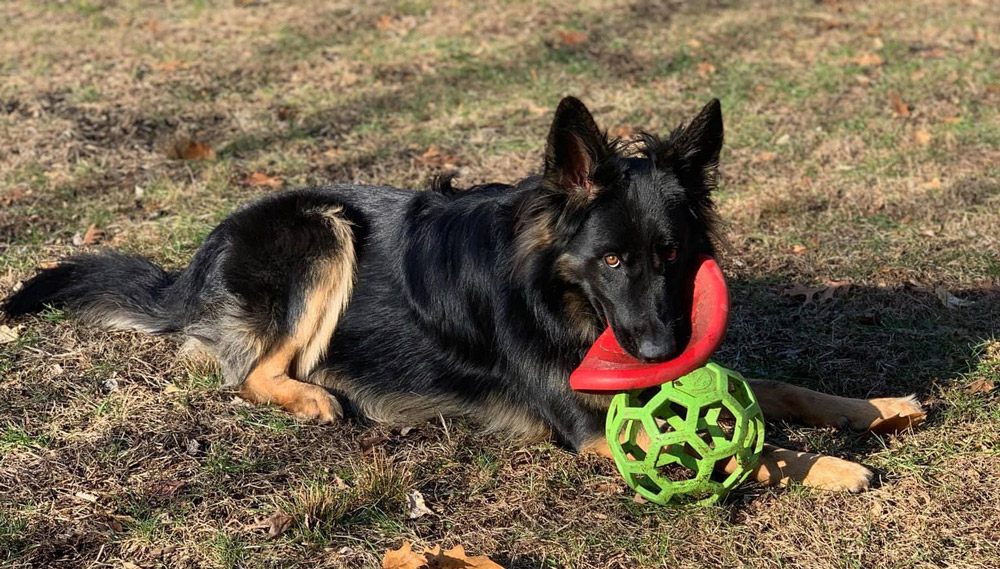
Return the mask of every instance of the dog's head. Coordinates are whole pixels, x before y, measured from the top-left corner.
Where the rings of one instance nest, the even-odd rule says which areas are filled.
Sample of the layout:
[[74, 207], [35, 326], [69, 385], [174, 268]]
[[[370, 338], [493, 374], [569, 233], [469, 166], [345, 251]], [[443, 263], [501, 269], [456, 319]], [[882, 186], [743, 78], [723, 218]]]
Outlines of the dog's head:
[[643, 134], [631, 148], [611, 140], [599, 130], [586, 106], [569, 96], [560, 102], [548, 137], [542, 195], [531, 207], [519, 237], [545, 244], [555, 273], [592, 307], [597, 318], [610, 324], [621, 346], [635, 358], [648, 362], [664, 361], [678, 355], [689, 335], [691, 302], [689, 283], [696, 257], [714, 252], [712, 239], [714, 208], [710, 195], [716, 184], [718, 159], [723, 140], [723, 125], [719, 101], [710, 101], [690, 123], [673, 131], [666, 140]]

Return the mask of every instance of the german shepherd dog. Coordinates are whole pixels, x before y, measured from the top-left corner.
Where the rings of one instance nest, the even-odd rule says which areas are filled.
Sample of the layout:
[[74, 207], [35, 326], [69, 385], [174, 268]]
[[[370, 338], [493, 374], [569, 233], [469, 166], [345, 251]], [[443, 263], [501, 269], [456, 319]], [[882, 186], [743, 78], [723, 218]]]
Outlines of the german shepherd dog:
[[[5, 301], [3, 311], [12, 318], [60, 304], [94, 324], [157, 334], [179, 334], [217, 359], [225, 385], [252, 402], [277, 404], [301, 418], [333, 423], [350, 413], [376, 422], [409, 423], [439, 416], [466, 416], [485, 423], [486, 431], [505, 431], [527, 439], [552, 437], [573, 450], [609, 454], [603, 430], [609, 397], [575, 393], [567, 380], [606, 324], [629, 354], [647, 363], [668, 360], [685, 344], [690, 303], [683, 292], [696, 257], [714, 254], [715, 211], [712, 200], [724, 130], [719, 103], [713, 99], [695, 118], [663, 139], [645, 134], [629, 144], [607, 138], [582, 102], [569, 96], [559, 103], [547, 140], [543, 173], [512, 184], [490, 183], [459, 191], [445, 178], [428, 191], [353, 185], [335, 185], [271, 195], [236, 211], [209, 235], [186, 269], [169, 273], [144, 258], [111, 252], [73, 257], [39, 273]], [[767, 418], [865, 431], [904, 429], [923, 420], [924, 413], [914, 397], [858, 400], [827, 395], [778, 382], [751, 382]], [[868, 487], [873, 474], [866, 467], [843, 460], [767, 446], [754, 476], [762, 483], [782, 484], [793, 481], [816, 488], [855, 491]]]

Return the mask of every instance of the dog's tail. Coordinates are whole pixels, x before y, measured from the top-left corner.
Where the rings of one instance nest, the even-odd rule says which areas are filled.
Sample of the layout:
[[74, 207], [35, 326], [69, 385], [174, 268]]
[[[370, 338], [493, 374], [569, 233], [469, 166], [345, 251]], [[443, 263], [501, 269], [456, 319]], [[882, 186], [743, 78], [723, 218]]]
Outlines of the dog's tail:
[[150, 333], [165, 333], [177, 331], [180, 317], [170, 309], [168, 294], [178, 275], [169, 273], [145, 258], [112, 252], [105, 253], [75, 256], [60, 262], [57, 266], [41, 270], [17, 292], [6, 299], [0, 307], [7, 317], [13, 318], [43, 310], [47, 306], [69, 308], [91, 323], [113, 328], [137, 329]]

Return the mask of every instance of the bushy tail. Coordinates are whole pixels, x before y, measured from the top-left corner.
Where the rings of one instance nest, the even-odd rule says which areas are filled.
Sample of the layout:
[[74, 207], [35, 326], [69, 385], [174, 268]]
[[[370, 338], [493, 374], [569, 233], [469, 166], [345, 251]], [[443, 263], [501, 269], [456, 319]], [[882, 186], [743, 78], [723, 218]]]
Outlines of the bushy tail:
[[177, 318], [170, 314], [167, 300], [168, 290], [176, 278], [148, 260], [141, 257], [108, 252], [100, 254], [75, 256], [67, 259], [52, 268], [44, 269], [24, 284], [23, 288], [5, 300], [0, 309], [10, 318], [40, 311], [48, 305], [70, 308], [89, 322], [113, 328], [135, 328], [151, 333], [164, 333], [177, 331]]

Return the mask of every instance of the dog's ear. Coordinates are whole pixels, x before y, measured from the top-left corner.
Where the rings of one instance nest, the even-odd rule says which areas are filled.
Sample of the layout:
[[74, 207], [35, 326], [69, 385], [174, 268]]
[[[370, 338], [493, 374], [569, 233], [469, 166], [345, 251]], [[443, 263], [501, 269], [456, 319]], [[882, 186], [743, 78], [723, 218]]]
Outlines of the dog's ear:
[[723, 142], [723, 121], [719, 99], [712, 99], [689, 124], [673, 132], [664, 149], [665, 155], [659, 158], [674, 170], [680, 180], [690, 191], [699, 190], [708, 193], [716, 187], [717, 179], [718, 161]]
[[606, 136], [598, 128], [590, 112], [582, 102], [573, 97], [565, 97], [558, 106], [548, 135], [545, 159], [545, 177], [551, 186], [568, 194], [571, 203], [584, 204], [594, 199], [600, 189], [593, 181], [594, 172], [598, 165], [610, 155], [610, 149]]

